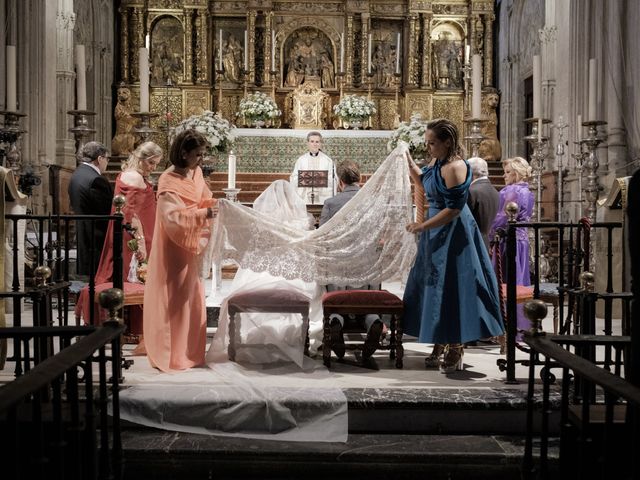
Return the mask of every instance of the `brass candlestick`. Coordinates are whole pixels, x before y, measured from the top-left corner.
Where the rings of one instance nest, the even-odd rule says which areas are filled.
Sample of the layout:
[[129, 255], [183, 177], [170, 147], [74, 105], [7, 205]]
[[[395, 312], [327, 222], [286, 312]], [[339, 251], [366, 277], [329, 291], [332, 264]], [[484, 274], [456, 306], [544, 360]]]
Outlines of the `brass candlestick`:
[[275, 70], [270, 70], [269, 73], [270, 73], [271, 91], [271, 95], [275, 102], [276, 98], [275, 94], [276, 90], [276, 85], [279, 71]]
[[401, 76], [401, 72], [397, 72], [393, 74], [394, 93], [395, 97], [396, 111], [394, 121], [394, 128], [398, 128], [401, 120], [401, 113], [400, 115], [401, 108], [399, 100], [399, 95]]
[[482, 133], [482, 125], [488, 121], [486, 118], [468, 118], [463, 121], [469, 125], [469, 134], [464, 138], [470, 143], [473, 157], [477, 157], [479, 154], [479, 147], [481, 143], [486, 137]]
[[217, 112], [221, 117], [222, 115], [222, 101], [223, 95], [222, 86], [224, 71], [223, 69], [218, 69], [216, 70], [218, 86], [217, 87], [218, 92], [217, 105]]
[[347, 72], [341, 71], [336, 74], [338, 78], [339, 98], [341, 101], [343, 97], [343, 92], [344, 80], [346, 73]]
[[18, 112], [5, 110], [0, 112], [4, 117], [4, 123], [0, 129], [0, 143], [4, 145], [0, 153], [0, 161], [4, 155], [6, 159], [6, 166], [12, 170], [17, 176], [22, 168], [20, 147], [18, 141], [21, 136], [25, 131], [20, 126], [20, 118], [27, 115]]
[[77, 162], [80, 162], [82, 149], [89, 139], [95, 132], [96, 130], [89, 126], [89, 117], [95, 116], [95, 112], [84, 110], [72, 110], [67, 113], [74, 116], [74, 127], [70, 129], [74, 136], [76, 144], [76, 158]]
[[549, 119], [545, 119], [531, 118], [524, 121], [532, 124], [532, 133], [524, 138], [530, 144], [533, 151], [531, 158], [531, 167], [534, 174], [531, 189], [536, 193], [536, 207], [533, 213], [533, 221], [541, 221], [541, 203], [542, 185], [541, 178], [544, 167], [544, 161], [546, 157], [545, 147], [548, 141], [548, 137], [543, 135], [539, 128], [539, 124], [546, 124], [552, 121]]
[[573, 143], [578, 146], [579, 150], [577, 153], [570, 154], [574, 160], [576, 176], [578, 184], [578, 207], [576, 216], [575, 221], [577, 221], [581, 218], [582, 214], [583, 191], [582, 186], [582, 174], [585, 160], [587, 156], [587, 153], [585, 149], [586, 144], [586, 140], [581, 140]]
[[252, 70], [242, 69], [241, 73], [243, 77], [243, 96], [245, 97], [247, 96], [248, 86], [248, 81], [249, 75], [251, 71]]
[[131, 114], [134, 118], [139, 118], [139, 126], [133, 129], [134, 133], [139, 137], [139, 143], [143, 143], [150, 140], [150, 137], [154, 134], [158, 132], [150, 126], [151, 117], [152, 118], [158, 117], [158, 113], [144, 112], [135, 112]]

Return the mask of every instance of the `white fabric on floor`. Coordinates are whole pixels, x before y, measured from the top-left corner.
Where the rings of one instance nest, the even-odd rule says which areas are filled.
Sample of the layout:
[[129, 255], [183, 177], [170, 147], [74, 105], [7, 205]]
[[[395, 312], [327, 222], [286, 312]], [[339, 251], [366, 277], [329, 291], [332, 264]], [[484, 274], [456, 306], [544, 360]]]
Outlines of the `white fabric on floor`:
[[[346, 442], [348, 433], [347, 402], [341, 389], [328, 387], [317, 388], [317, 382], [328, 378], [332, 375], [321, 365], [307, 359], [309, 366], [303, 371], [290, 363], [277, 365], [259, 370], [251, 370], [234, 363], [212, 364], [210, 369], [192, 369], [178, 374], [164, 374], [150, 375], [147, 379], [120, 392], [120, 414], [122, 419], [147, 426], [175, 431], [226, 436], [291, 441], [311, 441]], [[273, 386], [273, 376], [294, 378], [293, 386]]]

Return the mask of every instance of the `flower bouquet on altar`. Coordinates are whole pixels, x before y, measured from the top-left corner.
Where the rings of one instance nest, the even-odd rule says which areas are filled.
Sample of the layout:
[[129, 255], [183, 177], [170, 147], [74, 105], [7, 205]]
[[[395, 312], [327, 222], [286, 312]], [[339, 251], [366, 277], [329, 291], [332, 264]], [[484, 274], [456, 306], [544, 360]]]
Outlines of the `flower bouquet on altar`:
[[192, 129], [200, 133], [205, 137], [209, 144], [208, 150], [210, 155], [215, 155], [216, 153], [228, 151], [232, 147], [235, 137], [231, 129], [235, 128], [232, 124], [217, 113], [207, 110], [199, 115], [194, 115], [182, 121], [171, 130], [170, 139], [172, 142], [176, 135], [185, 130]]
[[336, 115], [348, 126], [350, 126], [355, 129], [361, 128], [366, 119], [376, 112], [376, 107], [374, 102], [362, 96], [354, 95], [344, 95], [338, 104], [334, 105], [333, 110]]
[[409, 122], [402, 122], [399, 126], [393, 133], [387, 145], [388, 152], [390, 152], [397, 147], [399, 142], [406, 142], [409, 146], [410, 153], [414, 159], [424, 159], [429, 156], [425, 139], [427, 122], [422, 119], [421, 115], [416, 113], [412, 115]]
[[257, 128], [264, 126], [266, 122], [279, 117], [281, 113], [274, 99], [268, 95], [262, 92], [254, 92], [242, 98], [239, 104], [239, 110], [237, 114], [240, 117], [244, 117], [246, 124], [251, 125]]

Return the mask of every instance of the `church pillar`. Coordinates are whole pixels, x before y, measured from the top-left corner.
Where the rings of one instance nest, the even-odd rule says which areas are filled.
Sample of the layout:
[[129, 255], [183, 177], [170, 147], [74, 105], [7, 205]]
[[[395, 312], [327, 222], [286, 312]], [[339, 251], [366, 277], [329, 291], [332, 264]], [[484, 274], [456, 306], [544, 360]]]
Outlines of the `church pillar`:
[[346, 85], [351, 86], [353, 83], [353, 56], [354, 46], [353, 42], [354, 28], [354, 21], [353, 14], [346, 15], [346, 34], [345, 32], [346, 39], [346, 59], [347, 63], [346, 67], [347, 71], [346, 78]]
[[56, 66], [56, 92], [58, 108], [56, 110], [56, 156], [59, 160], [58, 163], [72, 169], [76, 166], [74, 140], [69, 130], [73, 125], [73, 118], [66, 112], [76, 109], [75, 98], [75, 80], [76, 76], [74, 68], [75, 60], [73, 34], [76, 20], [76, 16], [73, 10], [73, 6], [62, 0], [58, 0], [56, 19], [56, 43], [57, 47]]
[[205, 9], [199, 9], [195, 11], [196, 40], [195, 48], [196, 62], [196, 83], [200, 84], [204, 84], [208, 83], [208, 76], [209, 43], [207, 35], [208, 27], [208, 17]]
[[130, 77], [129, 72], [129, 24], [128, 9], [122, 7], [119, 9], [121, 34], [120, 36], [122, 44], [120, 51], [120, 61], [121, 77], [123, 81], [128, 82]]
[[256, 31], [256, 22], [257, 12], [254, 10], [248, 12], [247, 17], [247, 25], [249, 41], [247, 47], [249, 50], [248, 57], [250, 74], [249, 72], [248, 83], [252, 83], [255, 84], [255, 78], [256, 80], [254, 64], [255, 66], [255, 53]]
[[627, 151], [627, 134], [624, 124], [622, 105], [625, 86], [623, 82], [625, 75], [623, 64], [624, 47], [622, 41], [623, 35], [621, 19], [626, 17], [623, 7], [622, 2], [616, 1], [607, 4], [606, 18], [607, 28], [604, 34], [607, 38], [604, 44], [604, 57], [598, 68], [605, 74], [601, 76], [604, 88], [600, 89], [605, 108], [601, 116], [607, 123], [606, 128], [608, 135], [607, 142], [608, 146], [607, 150], [608, 164], [602, 166], [605, 174], [608, 167], [611, 172], [610, 181], [605, 184], [605, 188], [609, 188], [614, 178], [626, 174], [625, 166], [628, 160]]
[[137, 33], [136, 35], [131, 38], [131, 51], [132, 61], [130, 63], [130, 82], [139, 82], [139, 67], [138, 56], [139, 48], [144, 45], [144, 36], [143, 13], [141, 8], [137, 7], [133, 9], [132, 17], [133, 31]]
[[263, 78], [271, 80], [271, 75], [270, 73], [272, 65], [272, 44], [272, 32], [274, 28], [273, 23], [273, 12], [270, 12], [265, 15], [265, 34], [263, 54], [264, 62], [264, 69]]
[[485, 20], [484, 36], [484, 86], [493, 86], [493, 34], [492, 27], [495, 16], [492, 14], [484, 14], [484, 22]]
[[[405, 84], [410, 87], [417, 87], [418, 83], [418, 60], [417, 55], [409, 54], [406, 59], [406, 68], [407, 76]], [[419, 33], [418, 28], [418, 15], [414, 13], [409, 15], [409, 26], [408, 45], [407, 52], [417, 52], [418, 40]], [[404, 24], [402, 29], [404, 33]]]
[[432, 54], [431, 49], [431, 41], [430, 30], [432, 15], [430, 14], [423, 14], [423, 25], [422, 29], [423, 37], [423, 47], [422, 70], [421, 87], [431, 88], [433, 86], [431, 70], [431, 58]]
[[[367, 85], [369, 78], [367, 75], [369, 66], [368, 65], [368, 45], [369, 45], [368, 41], [370, 30], [370, 17], [368, 13], [361, 13], [361, 48], [360, 77], [362, 85]], [[372, 47], [373, 49], [373, 42]]]
[[193, 84], [193, 47], [192, 49], [193, 41], [193, 22], [194, 10], [191, 8], [185, 8], [184, 12], [185, 36], [185, 72], [184, 83]]

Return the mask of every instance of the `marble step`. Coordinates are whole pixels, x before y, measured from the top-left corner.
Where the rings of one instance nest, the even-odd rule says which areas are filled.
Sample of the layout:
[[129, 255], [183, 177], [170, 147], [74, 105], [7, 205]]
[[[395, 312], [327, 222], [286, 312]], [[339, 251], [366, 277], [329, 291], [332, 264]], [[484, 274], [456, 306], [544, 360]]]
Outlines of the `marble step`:
[[[180, 478], [273, 479], [287, 480], [291, 479], [344, 478], [355, 480], [388, 479], [413, 479], [418, 478], [458, 480], [503, 480], [519, 478], [524, 449], [524, 438], [520, 436], [467, 435], [350, 434], [347, 443], [285, 442], [209, 436], [183, 433], [128, 429], [123, 431], [124, 479], [152, 478], [159, 480]], [[558, 467], [558, 439], [551, 438], [549, 452], [549, 478], [556, 478]]]

